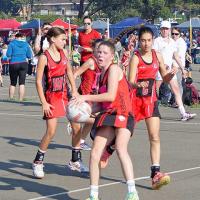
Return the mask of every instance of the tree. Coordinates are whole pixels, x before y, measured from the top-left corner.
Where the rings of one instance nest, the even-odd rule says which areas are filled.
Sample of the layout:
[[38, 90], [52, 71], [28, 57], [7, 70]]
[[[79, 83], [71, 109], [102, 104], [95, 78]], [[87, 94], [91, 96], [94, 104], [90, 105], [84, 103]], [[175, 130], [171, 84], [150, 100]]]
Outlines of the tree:
[[79, 13], [78, 17], [81, 18], [82, 18], [85, 12], [87, 11], [89, 16], [99, 15], [103, 14], [109, 14], [114, 13], [117, 11], [119, 15], [121, 12], [126, 13], [124, 12], [126, 9], [133, 8], [136, 4], [138, 2], [140, 1], [136, 0], [108, 0], [98, 0], [94, 1], [92, 0], [88, 0], [88, 4], [84, 9], [84, 6], [85, 0], [80, 0]]
[[1, 11], [0, 12], [0, 19], [7, 19], [11, 17], [11, 14], [9, 13], [7, 14]]
[[153, 22], [154, 22], [155, 18], [157, 18], [161, 16], [161, 11], [165, 6], [165, 0], [142, 0], [140, 4], [139, 10], [140, 10], [142, 18], [148, 19], [149, 20]]

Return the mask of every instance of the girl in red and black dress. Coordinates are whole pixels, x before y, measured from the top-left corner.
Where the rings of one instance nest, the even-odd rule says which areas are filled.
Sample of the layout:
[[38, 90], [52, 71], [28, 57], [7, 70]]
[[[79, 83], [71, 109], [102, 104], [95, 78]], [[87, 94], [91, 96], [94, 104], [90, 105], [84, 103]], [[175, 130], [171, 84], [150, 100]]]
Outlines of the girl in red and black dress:
[[[90, 131], [92, 127], [93, 121], [94, 123], [94, 118], [90, 118], [89, 122], [85, 124], [84, 125], [82, 129], [82, 124], [73, 122], [71, 121], [69, 125], [71, 126], [70, 130], [72, 134], [72, 158], [68, 164], [67, 165], [68, 169], [74, 170], [85, 173], [89, 171], [87, 167], [82, 163], [81, 158], [81, 154], [80, 150], [91, 150], [91, 148], [86, 142], [85, 144], [85, 139]], [[95, 55], [95, 51], [97, 48], [101, 40], [96, 40], [93, 44], [94, 53], [81, 67], [76, 70], [74, 74], [74, 78], [78, 77], [76, 76], [82, 75], [81, 79], [81, 83], [78, 90], [80, 94], [93, 94], [96, 92], [97, 88], [97, 82], [100, 71], [99, 67], [98, 67], [96, 59], [94, 55]]]
[[160, 172], [160, 114], [158, 108], [157, 100], [156, 87], [155, 80], [157, 72], [160, 71], [164, 81], [168, 82], [172, 79], [176, 72], [176, 70], [172, 70], [168, 73], [167, 73], [164, 65], [162, 56], [158, 53], [152, 50], [153, 38], [153, 33], [151, 29], [147, 27], [144, 27], [139, 30], [139, 40], [141, 49], [135, 52], [130, 62], [129, 80], [134, 89], [132, 91], [132, 100], [133, 110], [136, 122], [144, 119], [145, 120], [148, 131], [150, 143], [150, 148], [151, 160], [152, 164], [151, 168], [152, 188], [154, 189], [158, 189], [162, 186], [169, 183], [170, 179], [169, 175]]
[[90, 136], [94, 139], [90, 160], [90, 180], [91, 184], [90, 189], [90, 196], [88, 200], [98, 200], [98, 186], [99, 182], [100, 168], [99, 164], [101, 156], [106, 146], [116, 137], [115, 144], [116, 149], [128, 187], [128, 193], [126, 199], [128, 200], [130, 199], [139, 200], [137, 192], [135, 186], [132, 162], [128, 153], [127, 147], [128, 143], [133, 131], [134, 125], [134, 120], [132, 112], [132, 108], [130, 99], [128, 83], [122, 70], [117, 64], [113, 64], [114, 54], [115, 50], [113, 44], [108, 41], [103, 41], [98, 48], [97, 58], [98, 64], [102, 71], [100, 79], [99, 90], [99, 94], [93, 95], [81, 95], [77, 97], [77, 100], [80, 101], [99, 102], [101, 106], [101, 112], [95, 119], [94, 125]]
[[[98, 89], [98, 84], [97, 84], [99, 76], [100, 76], [100, 69], [98, 66], [96, 56], [97, 50], [100, 43], [101, 41], [102, 43], [102, 39], [96, 39], [98, 40], [94, 40], [92, 44], [93, 54], [79, 69], [75, 71], [74, 76], [76, 78], [81, 75], [81, 82], [79, 87], [78, 92], [83, 95], [92, 94], [96, 94]], [[85, 124], [82, 130], [80, 145], [80, 148], [84, 150], [91, 150], [91, 148], [86, 142], [85, 144], [85, 139], [90, 131], [91, 130], [94, 119], [90, 119], [90, 123]]]
[[[54, 137], [56, 129], [57, 123], [57, 118], [66, 116], [66, 111], [65, 109], [68, 101], [67, 97], [66, 76], [67, 76], [71, 85], [72, 91], [72, 96], [76, 96], [77, 94], [74, 78], [71, 69], [66, 51], [63, 49], [66, 44], [66, 35], [64, 30], [57, 27], [53, 27], [48, 31], [47, 36], [50, 46], [44, 53], [44, 54], [40, 56], [37, 69], [36, 86], [40, 100], [42, 105], [42, 109], [46, 123], [46, 132], [42, 139], [37, 153], [32, 166], [33, 168], [33, 173], [35, 177], [40, 178], [44, 178], [43, 163], [44, 155], [52, 138]], [[41, 83], [44, 82], [44, 84]]]

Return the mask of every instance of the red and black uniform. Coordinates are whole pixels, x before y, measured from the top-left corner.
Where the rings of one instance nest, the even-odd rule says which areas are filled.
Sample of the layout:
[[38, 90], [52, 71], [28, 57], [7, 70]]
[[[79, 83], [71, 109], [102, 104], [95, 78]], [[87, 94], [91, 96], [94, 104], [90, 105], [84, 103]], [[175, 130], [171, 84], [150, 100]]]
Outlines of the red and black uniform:
[[48, 51], [47, 50], [43, 53], [47, 58], [47, 66], [45, 66], [44, 75], [44, 90], [46, 101], [53, 106], [54, 106], [54, 109], [52, 109], [52, 113], [53, 113], [51, 117], [44, 116], [45, 119], [53, 118], [62, 117], [66, 115], [66, 106], [68, 101], [67, 97], [66, 76], [67, 59], [63, 51], [64, 50], [60, 50], [60, 60], [59, 62], [55, 62], [52, 58]]
[[[123, 74], [123, 78], [119, 81], [118, 86], [116, 97], [114, 101], [112, 102], [101, 102], [100, 104], [102, 108], [102, 111], [95, 119], [91, 134], [92, 140], [95, 136], [95, 133], [97, 128], [104, 126], [110, 126], [116, 128], [127, 128], [132, 134], [134, 127], [134, 120], [132, 112], [132, 108], [130, 95], [129, 86], [127, 81], [124, 74]], [[105, 73], [103, 78], [100, 82], [99, 87], [99, 93], [103, 93], [107, 92], [107, 85], [108, 79], [109, 67], [108, 69]]]
[[92, 58], [94, 61], [94, 70], [88, 69], [82, 74], [81, 78], [81, 82], [80, 86], [78, 90], [80, 94], [85, 95], [89, 94], [93, 94], [97, 93], [98, 88], [97, 87], [98, 78], [100, 75], [100, 68], [99, 68], [95, 57], [93, 56], [89, 57]]
[[135, 118], [136, 122], [151, 117], [156, 116], [160, 117], [160, 115], [158, 109], [157, 100], [156, 87], [156, 83], [155, 81], [156, 75], [159, 69], [159, 65], [156, 53], [153, 49], [152, 51], [152, 63], [147, 63], [143, 60], [139, 51], [134, 51], [135, 55], [139, 58], [139, 61], [137, 69], [136, 79], [136, 83], [147, 81], [148, 83], [148, 87], [142, 88], [133, 89], [132, 92], [132, 101], [133, 111]]

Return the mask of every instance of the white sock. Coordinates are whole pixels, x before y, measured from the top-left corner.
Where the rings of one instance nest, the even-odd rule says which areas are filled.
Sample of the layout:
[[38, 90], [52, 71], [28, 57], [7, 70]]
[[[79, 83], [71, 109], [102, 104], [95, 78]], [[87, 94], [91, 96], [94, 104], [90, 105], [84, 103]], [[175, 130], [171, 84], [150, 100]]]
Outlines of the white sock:
[[135, 181], [133, 180], [129, 180], [127, 181], [128, 189], [128, 193], [132, 193], [136, 192], [135, 183]]
[[92, 185], [90, 187], [90, 196], [97, 198], [98, 198], [98, 186]]
[[81, 144], [85, 143], [85, 141], [86, 140], [82, 139], [80, 141]]
[[39, 148], [39, 151], [42, 153], [46, 153], [46, 151], [44, 151]]
[[154, 163], [152, 164], [152, 168], [153, 166], [158, 167], [160, 167], [160, 164]]
[[184, 106], [182, 105], [183, 106], [179, 106], [179, 110], [182, 116], [184, 116], [186, 113]]

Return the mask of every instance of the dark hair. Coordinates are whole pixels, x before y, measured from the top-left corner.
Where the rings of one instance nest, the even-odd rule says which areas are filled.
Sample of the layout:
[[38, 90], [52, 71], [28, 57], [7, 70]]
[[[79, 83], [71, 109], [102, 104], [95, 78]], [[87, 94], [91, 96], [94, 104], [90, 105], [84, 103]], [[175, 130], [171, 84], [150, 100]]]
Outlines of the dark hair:
[[92, 48], [96, 48], [94, 47], [99, 43], [103, 41], [102, 39], [95, 39], [97, 40], [93, 40], [92, 43]]
[[88, 16], [86, 16], [83, 18], [83, 22], [85, 19], [90, 19], [92, 22], [92, 19]]
[[139, 29], [138, 37], [140, 41], [141, 38], [144, 33], [150, 33], [152, 36], [153, 39], [154, 35], [154, 34], [151, 28], [150, 27], [146, 27], [144, 26]]
[[181, 31], [178, 27], [173, 27], [171, 30], [171, 31], [175, 30], [179, 32], [180, 35]]
[[56, 37], [62, 34], [65, 34], [65, 30], [59, 27], [53, 27], [49, 29], [46, 35], [48, 42], [51, 43], [51, 39], [52, 37]]
[[17, 38], [25, 36], [21, 33], [17, 33], [15, 36]]
[[110, 48], [113, 54], [114, 52], [115, 54], [115, 48], [114, 43], [110, 40], [104, 40], [100, 43], [99, 47], [103, 45], [104, 45]]
[[191, 77], [187, 77], [185, 81], [186, 84], [192, 84], [193, 83], [193, 79]]
[[47, 26], [47, 25], [52, 26], [49, 22], [44, 22], [46, 23], [43, 23], [42, 27]]

